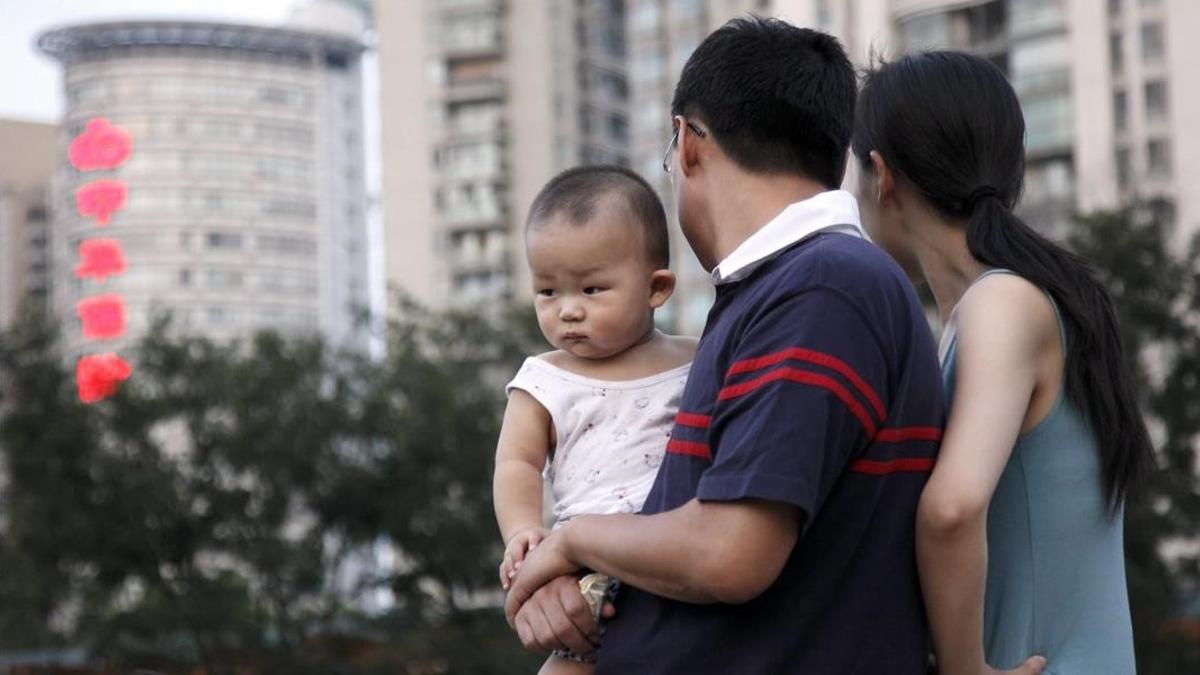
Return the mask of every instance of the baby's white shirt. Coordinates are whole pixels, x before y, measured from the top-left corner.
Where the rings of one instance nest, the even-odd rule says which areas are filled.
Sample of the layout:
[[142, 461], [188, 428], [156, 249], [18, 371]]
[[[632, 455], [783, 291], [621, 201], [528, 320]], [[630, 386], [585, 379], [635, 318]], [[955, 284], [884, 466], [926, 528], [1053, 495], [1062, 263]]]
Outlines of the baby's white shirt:
[[636, 513], [640, 511], [655, 480], [664, 455], [691, 363], [647, 377], [625, 381], [598, 380], [567, 371], [539, 358], [528, 358], [505, 390], [521, 389], [531, 395], [549, 412], [557, 435], [555, 448], [545, 472], [554, 500], [555, 529], [579, 514]]

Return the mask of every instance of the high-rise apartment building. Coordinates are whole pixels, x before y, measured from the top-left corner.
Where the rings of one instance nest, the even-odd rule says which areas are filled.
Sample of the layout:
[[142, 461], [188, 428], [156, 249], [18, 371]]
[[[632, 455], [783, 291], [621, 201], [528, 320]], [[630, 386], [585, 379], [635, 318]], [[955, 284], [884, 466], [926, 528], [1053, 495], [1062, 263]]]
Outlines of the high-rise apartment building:
[[581, 164], [609, 163], [629, 166], [629, 85], [626, 74], [625, 2], [618, 0], [415, 0], [376, 4], [380, 81], [385, 259], [388, 283], [432, 306], [460, 306], [531, 298], [522, 237], [525, 212], [540, 186], [560, 170]]
[[[968, 50], [992, 59], [1013, 82], [1026, 115], [1028, 166], [1021, 212], [1033, 225], [1051, 234], [1060, 233], [1072, 215], [1140, 201], [1187, 233], [1200, 228], [1200, 137], [1187, 133], [1200, 117], [1200, 85], [1185, 76], [1189, 64], [1200, 63], [1200, 42], [1187, 39], [1200, 25], [1200, 3], [1178, 0], [638, 0], [502, 2], [498, 0], [421, 0], [403, 3], [381, 3], [378, 9], [383, 119], [386, 252], [389, 282], [432, 304], [526, 297], [520, 229], [524, 211], [538, 186], [557, 170], [588, 161], [625, 161], [658, 188], [672, 214], [670, 184], [660, 165], [670, 134], [670, 102], [681, 67], [704, 36], [731, 18], [751, 12], [830, 32], [841, 39], [855, 65], [935, 47]], [[701, 330], [712, 295], [711, 283], [673, 224], [673, 265], [681, 278], [676, 296], [661, 313], [665, 323], [690, 334]]]
[[0, 120], [0, 330], [9, 327], [23, 303], [28, 301], [44, 306], [50, 284], [48, 208], [50, 186], [54, 168], [54, 154], [57, 129], [54, 125], [26, 121]]
[[988, 57], [1006, 72], [1021, 101], [1027, 124], [1027, 172], [1021, 210], [1030, 223], [1052, 234], [1060, 231], [1072, 213], [1108, 209], [1135, 202], [1145, 204], [1182, 234], [1200, 230], [1200, 139], [1191, 131], [1200, 119], [1200, 81], [1186, 73], [1200, 60], [1200, 45], [1192, 36], [1200, 27], [1200, 4], [1186, 0], [820, 0], [790, 0], [792, 16], [839, 36], [859, 64], [866, 65], [872, 53], [890, 56], [937, 48], [963, 49]]
[[[729, 18], [752, 11], [837, 35], [858, 67], [868, 66], [872, 59], [937, 48], [967, 50], [988, 57], [1006, 73], [1021, 99], [1027, 126], [1027, 174], [1020, 210], [1031, 224], [1053, 235], [1061, 232], [1072, 214], [1140, 202], [1186, 234], [1200, 230], [1200, 137], [1190, 132], [1200, 120], [1200, 80], [1186, 75], [1191, 64], [1200, 63], [1200, 43], [1190, 37], [1200, 28], [1200, 3], [1183, 0], [853, 0], [627, 0], [634, 166], [648, 177], [655, 176], [662, 195], [670, 196], [670, 186], [659, 167], [669, 132], [667, 121], [672, 90], [684, 62], [702, 38]], [[673, 248], [681, 281], [674, 307], [676, 325], [685, 332], [697, 332], [703, 324], [712, 291], [680, 236]], [[847, 182], [852, 184], [856, 173], [852, 166]]]
[[[334, 31], [182, 21], [132, 21], [73, 26], [47, 31], [39, 40], [40, 49], [63, 63], [66, 107], [54, 156], [58, 163], [52, 210], [54, 307], [72, 352], [83, 346], [75, 309], [79, 299], [110, 292], [123, 296], [128, 316], [127, 340], [138, 337], [155, 311], [171, 311], [181, 329], [219, 339], [235, 338], [264, 327], [293, 334], [319, 332], [334, 343], [354, 345], [365, 340], [355, 329], [358, 310], [367, 305], [367, 264], [363, 162], [360, 57], [364, 47], [357, 35]], [[110, 171], [80, 172], [67, 162], [68, 146], [92, 118], [103, 117], [130, 134], [133, 152], [126, 163]], [[98, 177], [125, 181], [129, 200], [105, 229], [76, 213], [75, 190]], [[99, 235], [117, 240], [128, 262], [128, 272], [102, 282], [74, 277], [79, 242]]]

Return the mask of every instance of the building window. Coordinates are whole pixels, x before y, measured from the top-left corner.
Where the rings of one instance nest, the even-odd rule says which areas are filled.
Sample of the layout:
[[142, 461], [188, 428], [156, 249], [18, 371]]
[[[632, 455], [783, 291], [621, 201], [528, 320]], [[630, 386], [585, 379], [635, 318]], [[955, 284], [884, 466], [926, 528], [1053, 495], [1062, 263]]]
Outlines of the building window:
[[1165, 52], [1164, 36], [1161, 23], [1153, 22], [1151, 23], [1146, 23], [1141, 26], [1141, 50], [1143, 59], [1147, 61], [1156, 61], [1161, 60]]
[[1121, 14], [1122, 4], [1122, 0], [1108, 0], [1108, 10], [1109, 16], [1116, 17]]
[[1149, 201], [1147, 204], [1152, 220], [1160, 225], [1169, 228], [1174, 226], [1176, 221], [1176, 209], [1175, 205], [1171, 200], [1164, 198], [1157, 198]]
[[699, 20], [702, 16], [704, 12], [705, 6], [704, 0], [675, 0], [671, 5], [673, 17], [680, 21]]
[[1165, 120], [1167, 116], [1167, 95], [1166, 82], [1159, 80], [1147, 82], [1144, 87], [1144, 94], [1147, 120], [1151, 122], [1156, 122]]
[[180, 269], [178, 272], [178, 286], [186, 287], [191, 286], [192, 274], [190, 269]]
[[1126, 92], [1122, 91], [1116, 91], [1113, 96], [1113, 105], [1114, 125], [1116, 130], [1123, 131], [1127, 129], [1128, 121], [1128, 98]]
[[831, 15], [828, 0], [817, 0], [816, 6], [817, 28], [827, 32], [831, 25]]
[[1069, 148], [1072, 140], [1072, 103], [1069, 97], [1060, 93], [1052, 96], [1035, 98], [1023, 102], [1023, 108], [1026, 120], [1026, 141], [1028, 152], [1035, 153]]
[[628, 124], [624, 117], [617, 115], [610, 115], [608, 119], [608, 129], [610, 137], [617, 142], [622, 143], [626, 141], [628, 137]]
[[207, 308], [207, 317], [208, 323], [215, 325], [226, 325], [232, 323], [236, 320], [236, 312], [230, 308], [218, 306], [211, 306]]
[[674, 61], [673, 67], [680, 70], [698, 46], [698, 42], [692, 39], [686, 39], [676, 44], [673, 54]]
[[305, 237], [281, 235], [260, 235], [256, 238], [259, 251], [303, 257], [311, 257], [315, 255], [316, 247], [315, 243], [312, 239]]
[[490, 13], [456, 17], [447, 21], [444, 28], [443, 42], [449, 51], [488, 51], [500, 48], [501, 38], [499, 17]]
[[947, 38], [952, 33], [948, 14], [945, 11], [918, 15], [910, 19], [902, 20], [899, 27], [900, 38], [904, 51], [913, 52], [948, 47]]
[[1027, 188], [1024, 198], [1026, 204], [1037, 203], [1063, 203], [1072, 201], [1074, 192], [1072, 163], [1062, 158], [1034, 163], [1027, 168], [1025, 183]]
[[242, 272], [235, 270], [214, 269], [206, 271], [206, 284], [208, 288], [216, 290], [234, 290], [242, 287], [243, 283], [243, 276]]
[[242, 246], [242, 237], [240, 234], [223, 232], [209, 232], [207, 236], [207, 245], [209, 249], [220, 250], [239, 250]]
[[634, 64], [634, 81], [641, 83], [645, 83], [659, 80], [664, 77], [664, 61], [661, 55], [655, 52], [649, 52], [638, 58]]
[[1124, 147], [1120, 147], [1115, 150], [1115, 159], [1118, 187], [1123, 192], [1128, 190], [1132, 171], [1130, 150]]
[[1167, 140], [1163, 139], [1154, 139], [1147, 142], [1147, 167], [1149, 175], [1156, 177], [1165, 177], [1170, 175], [1171, 167], [1170, 146]]
[[1062, 0], [1010, 0], [1008, 10], [1009, 34], [1026, 35], [1059, 29], [1065, 25], [1066, 19], [1066, 9]]
[[1109, 45], [1110, 47], [1110, 66], [1113, 73], [1118, 74], [1123, 71], [1124, 58], [1123, 53], [1123, 42], [1121, 34], [1115, 32], [1110, 35]]
[[632, 25], [635, 30], [645, 32], [649, 32], [654, 30], [658, 27], [660, 20], [660, 14], [657, 0], [653, 0], [640, 4], [633, 12], [632, 21]]
[[499, 80], [501, 76], [502, 63], [497, 59], [493, 58], [480, 58], [476, 59], [463, 59], [453, 61], [449, 66], [448, 78], [451, 85], [483, 82]]

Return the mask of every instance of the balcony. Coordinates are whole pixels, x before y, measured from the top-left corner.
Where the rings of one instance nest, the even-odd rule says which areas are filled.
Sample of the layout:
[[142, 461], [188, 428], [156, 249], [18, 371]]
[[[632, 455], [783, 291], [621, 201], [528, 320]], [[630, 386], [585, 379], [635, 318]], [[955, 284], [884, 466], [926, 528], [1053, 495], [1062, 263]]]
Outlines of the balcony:
[[504, 7], [504, 0], [439, 0], [437, 6], [442, 15], [475, 14], [482, 12], [502, 13]]
[[504, 82], [497, 78], [482, 78], [476, 79], [451, 80], [447, 86], [444, 97], [445, 101], [451, 103], [462, 103], [466, 102], [496, 100], [503, 99], [506, 93], [506, 88]]
[[463, 207], [449, 207], [441, 211], [442, 220], [447, 226], [459, 231], [468, 231], [489, 230], [505, 223], [506, 215], [502, 209], [486, 209]]
[[440, 45], [442, 55], [449, 59], [470, 59], [500, 56], [505, 46], [502, 34], [497, 30], [484, 33], [470, 33], [460, 34], [448, 33]]
[[501, 143], [507, 138], [507, 127], [503, 120], [497, 120], [489, 122], [481, 122], [473, 120], [456, 120], [450, 119], [445, 128], [445, 140], [454, 143], [472, 143], [495, 142]]

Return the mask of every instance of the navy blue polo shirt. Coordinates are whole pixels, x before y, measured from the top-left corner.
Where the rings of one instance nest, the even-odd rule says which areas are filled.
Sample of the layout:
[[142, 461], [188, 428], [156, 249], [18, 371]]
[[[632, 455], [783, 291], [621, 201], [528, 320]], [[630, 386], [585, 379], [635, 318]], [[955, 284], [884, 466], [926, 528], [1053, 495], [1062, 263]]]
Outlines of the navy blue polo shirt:
[[598, 675], [864, 674], [915, 675], [926, 672], [927, 631], [915, 560], [914, 535], [916, 505], [935, 459], [944, 419], [937, 353], [922, 307], [901, 269], [877, 247], [858, 237], [824, 232], [793, 245], [740, 280], [720, 285], [689, 376], [664, 462], [643, 510], [647, 515], [674, 509], [696, 498], [704, 501], [771, 500], [799, 506], [804, 518], [802, 534], [777, 580], [759, 597], [744, 605], [695, 605], [667, 599], [625, 586], [616, 598], [617, 615], [609, 624], [599, 654]]

